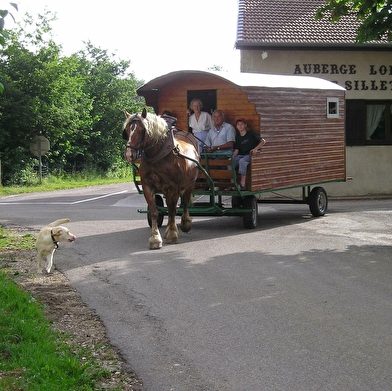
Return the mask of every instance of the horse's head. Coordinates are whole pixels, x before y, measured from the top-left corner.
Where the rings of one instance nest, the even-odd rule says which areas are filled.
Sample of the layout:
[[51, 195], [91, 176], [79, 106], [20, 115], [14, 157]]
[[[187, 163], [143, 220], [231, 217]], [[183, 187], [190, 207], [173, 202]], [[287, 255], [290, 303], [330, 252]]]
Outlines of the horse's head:
[[169, 128], [165, 120], [155, 114], [147, 113], [145, 107], [140, 114], [134, 114], [132, 115], [125, 111], [126, 121], [125, 119], [123, 130], [123, 137], [127, 142], [126, 159], [131, 162], [135, 160], [138, 151], [144, 151], [151, 148], [167, 137]]
[[137, 156], [137, 152], [142, 149], [146, 140], [146, 130], [144, 122], [147, 116], [146, 108], [145, 110], [144, 108], [141, 114], [129, 114], [126, 110], [125, 113], [126, 119], [124, 123], [122, 137], [127, 141], [126, 152], [125, 154], [127, 161], [131, 162], [135, 161]]

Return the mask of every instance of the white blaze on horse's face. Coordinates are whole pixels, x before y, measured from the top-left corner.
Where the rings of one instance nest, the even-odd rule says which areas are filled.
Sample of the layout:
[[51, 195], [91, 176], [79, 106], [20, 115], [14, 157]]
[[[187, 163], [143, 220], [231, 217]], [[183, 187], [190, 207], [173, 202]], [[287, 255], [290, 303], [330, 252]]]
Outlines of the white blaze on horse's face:
[[130, 124], [130, 130], [129, 143], [131, 143], [132, 139], [133, 134], [134, 136], [134, 131], [135, 131], [137, 126], [135, 122], [134, 122]]
[[137, 120], [133, 120], [128, 126], [129, 126], [129, 136], [127, 145], [131, 148], [127, 148], [126, 155], [127, 161], [131, 162], [135, 161], [137, 157], [137, 152], [141, 147], [143, 143], [143, 138], [140, 140], [138, 140], [138, 136], [140, 132], [137, 132], [138, 126], [138, 122]]
[[138, 126], [137, 121], [133, 120], [129, 125], [129, 134], [128, 145], [130, 145], [134, 148], [137, 149], [139, 148], [141, 143], [137, 140], [136, 134], [137, 126]]

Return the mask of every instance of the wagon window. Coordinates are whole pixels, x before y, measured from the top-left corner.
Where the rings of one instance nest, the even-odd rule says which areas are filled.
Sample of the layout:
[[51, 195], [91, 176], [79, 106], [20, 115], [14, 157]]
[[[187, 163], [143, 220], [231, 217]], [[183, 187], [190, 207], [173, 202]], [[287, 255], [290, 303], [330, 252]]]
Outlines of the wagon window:
[[327, 118], [339, 118], [339, 99], [337, 98], [327, 98]]

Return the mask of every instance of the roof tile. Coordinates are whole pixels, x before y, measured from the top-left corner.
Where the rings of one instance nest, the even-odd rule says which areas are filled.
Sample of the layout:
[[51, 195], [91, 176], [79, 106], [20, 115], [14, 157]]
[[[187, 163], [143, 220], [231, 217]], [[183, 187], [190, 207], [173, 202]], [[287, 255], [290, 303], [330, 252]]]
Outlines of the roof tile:
[[[237, 48], [248, 46], [321, 46], [339, 46], [356, 45], [356, 31], [360, 23], [356, 19], [354, 14], [345, 16], [337, 23], [330, 23], [326, 17], [320, 20], [315, 19], [316, 11], [324, 4], [326, 0], [239, 0], [239, 9], [237, 29]], [[374, 41], [363, 45], [375, 44], [392, 45], [389, 41]]]

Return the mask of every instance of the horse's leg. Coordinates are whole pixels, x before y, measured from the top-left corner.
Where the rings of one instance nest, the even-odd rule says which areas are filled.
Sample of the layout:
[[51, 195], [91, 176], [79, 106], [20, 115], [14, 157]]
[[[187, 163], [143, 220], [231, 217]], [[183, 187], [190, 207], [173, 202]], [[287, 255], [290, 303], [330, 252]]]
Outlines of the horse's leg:
[[162, 240], [158, 226], [157, 222], [158, 218], [158, 211], [156, 207], [155, 198], [155, 194], [151, 189], [144, 185], [143, 190], [144, 196], [147, 202], [151, 221], [151, 236], [149, 240], [149, 249], [160, 249], [162, 246]]
[[181, 223], [180, 227], [183, 232], [188, 232], [191, 230], [191, 226], [192, 220], [189, 214], [189, 209], [188, 209], [192, 194], [192, 190], [193, 189], [189, 188], [184, 191], [182, 199], [183, 201], [183, 213], [181, 217]]
[[177, 226], [175, 220], [176, 216], [176, 212], [178, 197], [178, 195], [170, 194], [171, 195], [166, 195], [166, 202], [168, 210], [168, 223], [166, 231], [164, 238], [166, 239], [166, 243], [169, 244], [176, 244], [178, 241], [178, 231]]

